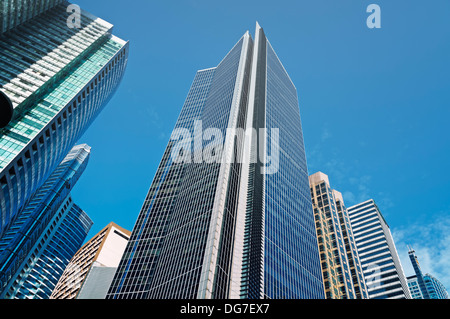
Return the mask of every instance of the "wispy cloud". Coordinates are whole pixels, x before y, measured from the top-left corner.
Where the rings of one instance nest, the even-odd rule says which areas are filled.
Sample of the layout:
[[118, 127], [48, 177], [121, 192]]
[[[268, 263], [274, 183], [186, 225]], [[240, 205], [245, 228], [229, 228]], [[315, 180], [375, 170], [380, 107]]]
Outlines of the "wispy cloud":
[[360, 177], [350, 177], [348, 180], [350, 186], [352, 190], [346, 190], [343, 195], [347, 205], [352, 205], [368, 200], [372, 198], [370, 190], [370, 185], [372, 177], [368, 175], [365, 175]]
[[166, 140], [170, 134], [167, 130], [167, 126], [166, 128], [165, 125], [164, 119], [159, 112], [158, 109], [152, 106], [148, 106], [139, 110], [139, 113], [142, 118], [146, 121], [153, 131], [158, 131], [158, 135], [157, 133], [154, 137], [160, 140]]
[[317, 142], [311, 149], [307, 149], [308, 165], [311, 174], [320, 171], [328, 175], [330, 179], [331, 187], [341, 192], [343, 196], [346, 206], [349, 207], [374, 198], [381, 210], [391, 208], [393, 204], [390, 194], [374, 191], [372, 185], [373, 181], [373, 177], [365, 171], [361, 171], [361, 167], [365, 170], [365, 166], [360, 164], [358, 157], [348, 157], [347, 154], [343, 154], [341, 149], [335, 145], [333, 141], [334, 137], [333, 131], [329, 129], [328, 124], [324, 123], [320, 129]]
[[322, 133], [321, 137], [321, 141], [324, 142], [329, 139], [332, 138], [332, 134], [330, 132], [328, 128], [324, 127]]
[[[354, 169], [355, 160], [348, 162], [344, 161], [340, 150], [333, 147], [328, 149], [324, 153], [323, 149], [327, 149], [323, 144], [319, 143], [314, 146], [311, 151], [307, 152], [308, 156], [308, 165], [310, 170], [310, 174], [320, 171], [328, 175], [330, 179], [331, 187], [341, 192], [343, 196], [346, 206], [350, 207], [359, 203], [373, 198], [374, 196], [371, 190], [372, 176], [367, 174], [357, 175], [357, 173]], [[330, 133], [328, 129], [324, 128], [322, 132], [321, 139], [322, 143], [329, 139], [332, 139], [332, 133]]]
[[430, 218], [430, 223], [422, 224], [413, 224], [393, 229], [392, 232], [397, 250], [406, 276], [414, 275], [414, 271], [408, 256], [408, 245], [414, 249], [419, 260], [421, 268], [424, 273], [429, 273], [443, 283], [448, 291], [450, 287], [450, 212], [443, 212], [437, 217]]
[[154, 107], [146, 107], [145, 110], [146, 115], [148, 118], [151, 124], [158, 128], [158, 129], [162, 127], [162, 124], [161, 117], [158, 112]]

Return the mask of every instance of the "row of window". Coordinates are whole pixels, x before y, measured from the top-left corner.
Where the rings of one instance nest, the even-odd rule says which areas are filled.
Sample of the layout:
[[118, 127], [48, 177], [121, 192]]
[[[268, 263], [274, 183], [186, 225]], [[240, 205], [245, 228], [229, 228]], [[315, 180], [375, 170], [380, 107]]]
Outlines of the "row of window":
[[[28, 162], [31, 158], [31, 153], [35, 154], [38, 150], [38, 146], [43, 147], [46, 140], [50, 138], [51, 134], [56, 134], [57, 128], [61, 126], [63, 121], [67, 120], [77, 109], [91, 92], [107, 75], [118, 61], [124, 57], [125, 52], [121, 51], [109, 65], [88, 85], [68, 107], [67, 110], [63, 110], [53, 123], [41, 135], [37, 137], [37, 141], [31, 145], [31, 152], [29, 148], [25, 152], [23, 158], [18, 158], [15, 164], [7, 171], [12, 179], [16, 174], [16, 165], [20, 169], [24, 167], [24, 160]], [[1, 187], [7, 185], [6, 174], [0, 178]]]

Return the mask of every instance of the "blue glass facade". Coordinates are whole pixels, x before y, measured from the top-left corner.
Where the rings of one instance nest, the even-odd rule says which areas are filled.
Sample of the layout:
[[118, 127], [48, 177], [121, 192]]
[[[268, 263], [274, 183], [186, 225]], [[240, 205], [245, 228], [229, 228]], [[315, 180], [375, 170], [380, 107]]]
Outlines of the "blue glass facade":
[[424, 279], [426, 288], [429, 294], [429, 298], [432, 299], [449, 299], [449, 295], [445, 287], [441, 282], [431, 275], [429, 274], [425, 274]]
[[[171, 140], [166, 150], [144, 203], [124, 254], [110, 289], [110, 298], [143, 299], [147, 297], [161, 255], [161, 251], [166, 242], [166, 235], [170, 226], [172, 211], [176, 201], [185, 168], [183, 164], [173, 162], [171, 155], [175, 142]], [[200, 120], [202, 112], [208, 96], [215, 69], [210, 69], [197, 72], [175, 128], [185, 128], [193, 133], [195, 120]]]
[[48, 299], [68, 263], [83, 243], [92, 225], [91, 219], [73, 201], [70, 195], [71, 190], [85, 169], [89, 158], [90, 148], [86, 145], [75, 146], [43, 185], [33, 196], [25, 208], [20, 212], [15, 220], [0, 239], [0, 299]]
[[422, 273], [419, 263], [415, 254], [415, 251], [411, 249], [409, 252], [409, 257], [415, 273], [418, 286], [421, 292], [423, 299], [430, 299], [430, 297], [427, 289], [425, 285], [424, 275]]
[[[173, 137], [166, 150], [131, 236], [130, 240], [108, 294], [108, 299], [131, 299], [135, 298], [164, 299], [287, 298], [324, 298], [317, 242], [310, 196], [297, 93], [287, 74], [268, 43], [262, 30], [258, 25], [255, 41], [246, 33], [216, 68], [198, 72], [176, 125]], [[247, 134], [243, 139], [243, 130], [253, 133], [268, 128], [281, 128], [280, 144], [274, 144], [272, 135]], [[273, 157], [274, 172], [267, 172], [264, 159], [276, 155], [279, 148], [282, 155]], [[190, 138], [182, 138], [179, 128]]]
[[321, 269], [317, 249], [317, 238], [309, 188], [308, 174], [299, 108], [298, 95], [295, 87], [269, 42], [267, 48], [267, 86], [266, 119], [268, 155], [275, 151], [271, 149], [272, 128], [279, 128], [279, 155], [278, 172], [274, 174], [267, 174], [265, 182], [265, 243], [264, 254], [265, 276], [265, 297], [279, 299], [318, 298], [323, 297], [323, 287]]
[[408, 288], [409, 288], [412, 299], [423, 299], [421, 291], [419, 287], [418, 281], [416, 276], [409, 276], [411, 277], [407, 277]]
[[[0, 236], [35, 191], [40, 187], [79, 139], [109, 100], [120, 83], [126, 67], [128, 54], [128, 43], [112, 35], [112, 25], [83, 11], [81, 29], [71, 29], [66, 25], [67, 2], [47, 1], [39, 1], [43, 7], [48, 5], [48, 10], [0, 35], [0, 90], [11, 100], [14, 110], [13, 116], [8, 125], [0, 130]], [[27, 6], [18, 6], [11, 14], [16, 17], [18, 9], [26, 10]], [[25, 1], [8, 1], [15, 4]]]

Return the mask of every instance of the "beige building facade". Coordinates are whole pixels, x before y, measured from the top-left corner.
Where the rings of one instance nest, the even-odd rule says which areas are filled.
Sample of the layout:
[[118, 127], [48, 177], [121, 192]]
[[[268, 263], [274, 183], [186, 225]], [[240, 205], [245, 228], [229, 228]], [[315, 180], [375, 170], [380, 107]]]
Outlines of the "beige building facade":
[[72, 259], [63, 274], [51, 295], [51, 299], [104, 299], [110, 284], [121, 259], [131, 234], [131, 232], [121, 227], [114, 223], [110, 223], [83, 246]]
[[325, 294], [327, 299], [367, 299], [368, 297], [366, 286], [353, 235], [347, 210], [341, 193], [331, 188], [328, 176], [321, 172], [317, 172], [309, 177], [310, 187], [317, 233], [324, 285]]

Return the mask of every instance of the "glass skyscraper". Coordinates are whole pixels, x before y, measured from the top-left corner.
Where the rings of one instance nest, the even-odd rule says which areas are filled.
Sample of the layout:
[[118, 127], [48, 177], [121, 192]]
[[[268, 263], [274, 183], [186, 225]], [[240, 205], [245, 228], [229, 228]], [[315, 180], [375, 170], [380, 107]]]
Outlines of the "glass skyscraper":
[[430, 300], [431, 299], [450, 299], [449, 296], [448, 292], [446, 288], [443, 284], [443, 283], [431, 275], [429, 274], [425, 274], [424, 277], [426, 287], [429, 293]]
[[24, 210], [19, 213], [15, 220], [0, 239], [0, 299], [48, 299], [70, 260], [82, 245], [92, 225], [92, 221], [83, 210], [73, 202], [70, 192], [85, 169], [90, 155], [90, 147], [84, 144], [73, 148], [40, 189], [34, 194]]
[[409, 256], [415, 273], [416, 274], [407, 278], [408, 286], [410, 290], [413, 299], [449, 299], [448, 293], [446, 289], [442, 283], [430, 274], [423, 274], [417, 257], [414, 250], [411, 247], [409, 250]]
[[120, 83], [126, 67], [128, 54], [128, 43], [112, 35], [112, 25], [84, 11], [80, 11], [80, 27], [68, 23], [72, 15], [67, 9], [69, 5], [68, 1], [45, 0], [30, 1], [20, 0], [2, 0], [0, 4], [0, 115], [1, 120], [0, 137], [0, 236], [13, 220], [35, 191], [39, 188], [68, 153], [99, 113], [111, 97]]
[[325, 298], [310, 194], [297, 91], [261, 27], [257, 25], [254, 41], [248, 32], [242, 37], [217, 67], [198, 71], [177, 122], [174, 132], [161, 161], [108, 294], [107, 299], [210, 299], [237, 298], [254, 299], [265, 298], [288, 299]]
[[375, 202], [372, 199], [348, 208], [351, 224], [367, 287], [369, 299], [411, 299], [411, 297], [401, 263], [388, 225]]

